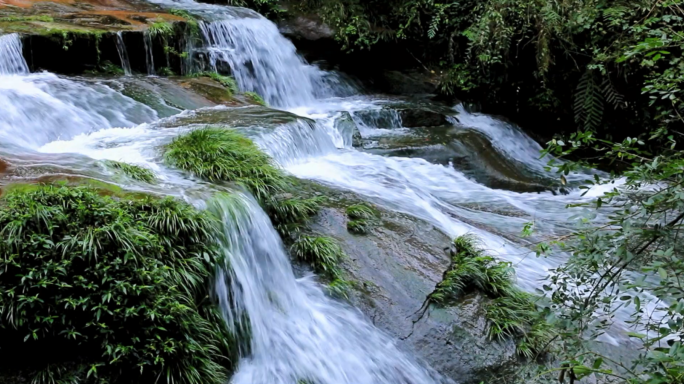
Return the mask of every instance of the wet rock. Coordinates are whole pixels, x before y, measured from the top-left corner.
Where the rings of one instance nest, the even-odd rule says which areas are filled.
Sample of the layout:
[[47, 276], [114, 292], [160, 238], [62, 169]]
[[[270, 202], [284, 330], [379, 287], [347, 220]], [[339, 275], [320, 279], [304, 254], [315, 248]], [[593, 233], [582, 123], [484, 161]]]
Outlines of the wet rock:
[[0, 159], [0, 175], [4, 174], [7, 170], [9, 168], [9, 164], [1, 158]]
[[443, 126], [449, 124], [447, 116], [443, 113], [438, 112], [426, 109], [401, 109], [399, 113], [404, 127], [432, 127]]
[[345, 111], [340, 113], [340, 117], [335, 120], [335, 128], [343, 135], [345, 147], [353, 146], [354, 147], [361, 147], [363, 144], [363, 140], [360, 132], [350, 113]]
[[278, 25], [280, 32], [289, 38], [313, 41], [324, 39], [330, 39], [334, 37], [335, 31], [326, 24], [316, 15], [299, 15], [292, 18], [280, 21]]
[[406, 95], [437, 94], [438, 78], [435, 74], [425, 71], [417, 71], [408, 73], [397, 71], [387, 71], [382, 74], [376, 81], [375, 85], [383, 91], [391, 94]]
[[349, 300], [379, 327], [398, 339], [401, 346], [423, 359], [436, 370], [460, 383], [479, 383], [492, 375], [506, 374], [516, 367], [517, 361], [514, 342], [497, 343], [489, 340], [486, 333], [486, 323], [483, 316], [485, 298], [477, 294], [466, 297], [460, 304], [450, 308], [440, 309], [430, 307], [422, 317], [419, 311], [449, 265], [448, 251], [450, 239], [431, 225], [405, 215], [381, 210], [381, 219], [383, 224], [364, 236], [351, 235], [346, 229], [347, 218], [343, 208], [326, 208], [316, 219], [311, 229], [337, 239], [349, 256], [343, 266], [350, 280], [356, 283]]
[[191, 113], [180, 115], [170, 120], [163, 121], [159, 124], [164, 127], [172, 128], [190, 125], [208, 125], [221, 126], [229, 128], [248, 128], [253, 127], [260, 128], [273, 129], [283, 125], [301, 120], [309, 122], [313, 125], [313, 121], [298, 116], [291, 113], [262, 106], [245, 106], [243, 107], [220, 107], [209, 109], [198, 110]]

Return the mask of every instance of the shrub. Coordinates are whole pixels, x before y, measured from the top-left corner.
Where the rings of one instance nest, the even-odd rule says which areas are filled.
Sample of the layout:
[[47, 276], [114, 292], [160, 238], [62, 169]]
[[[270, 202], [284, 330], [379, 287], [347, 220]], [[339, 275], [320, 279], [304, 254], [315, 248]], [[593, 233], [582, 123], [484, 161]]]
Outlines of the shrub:
[[440, 306], [452, 304], [465, 293], [475, 290], [482, 292], [491, 300], [486, 306], [486, 316], [489, 326], [488, 330], [490, 339], [501, 340], [507, 338], [516, 338], [517, 350], [519, 354], [529, 358], [543, 352], [552, 336], [551, 332], [536, 305], [532, 296], [515, 287], [513, 280], [514, 271], [510, 263], [498, 261], [491, 257], [484, 255], [473, 236], [465, 235], [455, 239], [451, 265], [429, 298], [430, 302]]
[[106, 166], [115, 170], [131, 178], [131, 179], [148, 183], [151, 183], [155, 181], [155, 174], [150, 170], [139, 166], [117, 161], [108, 160], [104, 162]]
[[225, 383], [237, 357], [233, 338], [208, 295], [208, 286], [220, 254], [214, 244], [214, 221], [209, 215], [170, 198], [160, 199], [149, 197], [133, 200], [103, 196], [90, 187], [39, 186], [9, 190], [0, 203], [0, 337], [3, 341], [3, 362], [14, 360], [19, 369], [34, 373], [36, 384], [72, 379], [85, 382], [86, 377], [100, 383], [125, 382]]

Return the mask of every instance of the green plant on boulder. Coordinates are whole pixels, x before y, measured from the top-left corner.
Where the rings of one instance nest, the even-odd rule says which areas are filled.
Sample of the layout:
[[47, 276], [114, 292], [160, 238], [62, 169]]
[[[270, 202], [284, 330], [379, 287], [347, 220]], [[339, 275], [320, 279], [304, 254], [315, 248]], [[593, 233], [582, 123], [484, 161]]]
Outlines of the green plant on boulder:
[[179, 9], [170, 9], [169, 13], [176, 16], [181, 17], [185, 20], [186, 25], [190, 34], [194, 36], [199, 35], [200, 31], [199, 23], [196, 17], [189, 13], [188, 11]]
[[122, 162], [110, 160], [105, 160], [105, 165], [110, 168], [125, 175], [131, 179], [148, 183], [153, 183], [156, 179], [154, 172], [150, 170], [137, 165], [130, 164]]
[[267, 106], [267, 104], [265, 100], [258, 94], [254, 92], [249, 91], [244, 93], [246, 97], [247, 97], [253, 102], [259, 105], [266, 106]]
[[377, 224], [377, 211], [364, 202], [360, 204], [357, 204], [347, 207], [346, 212], [349, 219], [350, 219], [347, 224], [347, 228], [349, 232], [360, 234], [365, 234], [369, 232], [371, 228]]
[[149, 26], [148, 31], [147, 31], [151, 37], [160, 37], [165, 38], [171, 36], [173, 33], [173, 25], [170, 23], [162, 20], [158, 20], [153, 23]]
[[236, 131], [228, 129], [205, 127], [191, 132], [176, 139], [164, 148], [164, 158], [167, 164], [183, 169], [210, 181], [222, 181], [233, 182], [243, 186], [256, 197], [282, 235], [289, 236], [295, 233], [308, 218], [319, 211], [320, 198], [303, 198], [294, 195], [296, 182], [275, 166], [271, 158], [260, 150], [253, 142]]
[[344, 252], [337, 242], [333, 239], [329, 237], [302, 235], [294, 242], [290, 248], [291, 254], [300, 261], [310, 264], [314, 271], [321, 273], [334, 280], [339, 278], [341, 274], [338, 265], [344, 256]]
[[489, 338], [499, 340], [511, 338], [516, 340], [517, 350], [520, 355], [530, 358], [544, 351], [552, 337], [552, 333], [534, 301], [534, 297], [522, 291], [514, 285], [514, 271], [510, 263], [499, 261], [485, 254], [477, 245], [476, 237], [468, 235], [455, 238], [451, 263], [442, 280], [426, 300], [439, 306], [446, 306], [454, 304], [466, 293], [476, 290], [485, 294], [491, 301], [486, 304], [486, 317], [488, 321]]
[[168, 383], [225, 383], [238, 358], [234, 338], [228, 330], [208, 292], [220, 254], [214, 241], [215, 221], [211, 216], [174, 199], [109, 197], [90, 187], [36, 186], [32, 188], [16, 188], [6, 193], [0, 202], [0, 339], [4, 340], [0, 356], [9, 367], [32, 373], [34, 383], [85, 382], [110, 383], [114, 382], [147, 383], [163, 380]]

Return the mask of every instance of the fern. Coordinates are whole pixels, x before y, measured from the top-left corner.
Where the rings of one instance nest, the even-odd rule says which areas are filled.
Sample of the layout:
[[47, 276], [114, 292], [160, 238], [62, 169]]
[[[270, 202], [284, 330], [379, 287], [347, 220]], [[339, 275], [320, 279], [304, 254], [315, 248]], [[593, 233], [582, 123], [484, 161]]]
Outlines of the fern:
[[604, 97], [608, 104], [612, 105], [615, 109], [620, 108], [626, 108], [626, 103], [624, 100], [624, 96], [620, 93], [616, 91], [611, 82], [609, 78], [606, 78], [601, 85], [602, 89], [602, 93]]
[[589, 130], [593, 130], [599, 126], [602, 120], [604, 107], [603, 100], [603, 95], [601, 89], [596, 83], [593, 72], [588, 69], [581, 78], [577, 87], [575, 94], [574, 110], [576, 123], [585, 129]]

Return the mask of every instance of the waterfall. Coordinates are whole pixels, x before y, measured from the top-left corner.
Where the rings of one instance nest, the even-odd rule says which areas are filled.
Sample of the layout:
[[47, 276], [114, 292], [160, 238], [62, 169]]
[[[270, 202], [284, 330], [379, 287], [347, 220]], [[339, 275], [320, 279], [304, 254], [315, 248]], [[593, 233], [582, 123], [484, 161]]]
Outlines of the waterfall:
[[17, 74], [22, 74], [29, 73], [28, 65], [23, 57], [21, 40], [18, 34], [9, 34], [0, 36], [0, 75]]
[[310, 278], [296, 279], [280, 238], [267, 216], [253, 198], [239, 194], [216, 198], [210, 209], [222, 219], [224, 227], [222, 240], [229, 268], [224, 268], [217, 279], [216, 292], [227, 323], [236, 326], [234, 330], [249, 329], [251, 336], [251, 354], [243, 357], [231, 384], [290, 384], [304, 382], [323, 384], [421, 384], [445, 382], [434, 374], [421, 367], [395, 346], [392, 340], [381, 333], [351, 309], [326, 297], [320, 286]]
[[126, 76], [131, 76], [132, 72], [128, 55], [123, 39], [121, 30], [116, 33], [116, 47], [118, 52], [122, 67]]
[[155, 71], [154, 58], [152, 49], [153, 47], [153, 43], [149, 31], [146, 31], [143, 35], [143, 39], [146, 57], [147, 75], [156, 75]]
[[314, 99], [314, 90], [316, 81], [322, 78], [318, 69], [305, 63], [296, 53], [294, 45], [280, 34], [275, 24], [258, 15], [258, 17], [234, 18], [201, 24], [203, 35], [209, 46], [209, 55], [211, 64], [215, 69], [218, 62], [226, 62], [230, 67], [233, 75], [241, 89], [258, 93], [272, 106], [292, 106], [310, 104]]

